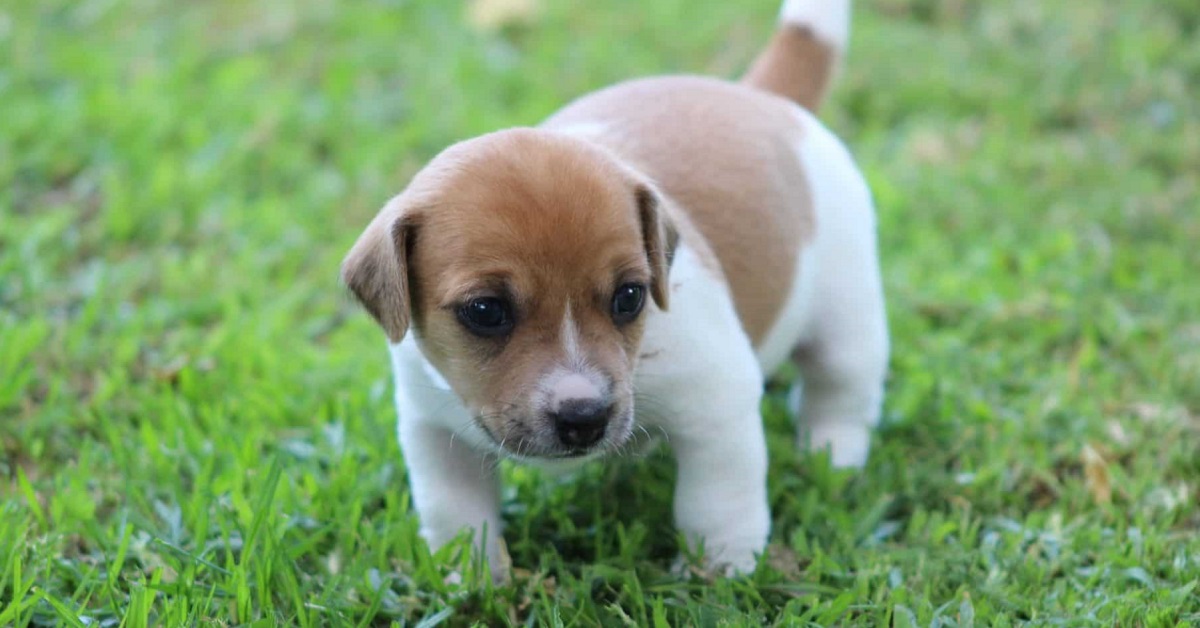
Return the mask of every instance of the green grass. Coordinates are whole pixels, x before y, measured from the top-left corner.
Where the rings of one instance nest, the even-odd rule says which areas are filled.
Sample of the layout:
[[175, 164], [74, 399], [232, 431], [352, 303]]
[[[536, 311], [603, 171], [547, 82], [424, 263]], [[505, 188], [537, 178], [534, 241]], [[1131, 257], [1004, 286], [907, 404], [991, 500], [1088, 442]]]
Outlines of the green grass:
[[441, 146], [490, 129], [536, 122], [573, 96], [625, 77], [677, 70], [735, 76], [769, 35], [776, 4], [687, 0], [550, 3], [532, 24], [489, 35], [472, 31], [455, 3], [425, 0], [334, 3], [17, 0], [0, 6], [0, 625], [361, 624], [621, 624], [1136, 625], [1200, 624], [1200, 15], [1194, 0], [1018, 3], [917, 0], [860, 1], [848, 64], [823, 118], [852, 145], [877, 194], [894, 349], [885, 416], [871, 462], [862, 473], [834, 473], [822, 459], [797, 455], [778, 393], [765, 402], [771, 454], [772, 545], [766, 565], [744, 580], [673, 579], [667, 572], [679, 545], [669, 521], [672, 466], [666, 457], [590, 470], [571, 483], [510, 469], [504, 516], [517, 577], [504, 588], [487, 585], [463, 542], [432, 555], [418, 539], [397, 444], [383, 337], [335, 281], [340, 258], [383, 201]]

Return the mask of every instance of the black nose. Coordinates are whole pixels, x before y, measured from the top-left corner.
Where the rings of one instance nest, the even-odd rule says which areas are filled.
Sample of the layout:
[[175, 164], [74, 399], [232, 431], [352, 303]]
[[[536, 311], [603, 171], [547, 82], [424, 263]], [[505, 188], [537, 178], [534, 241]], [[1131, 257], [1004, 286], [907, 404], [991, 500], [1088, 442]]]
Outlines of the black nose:
[[550, 413], [557, 434], [561, 442], [569, 448], [584, 448], [594, 444], [603, 437], [611, 409], [611, 405], [601, 400], [583, 399], [575, 399], [561, 402], [557, 410]]

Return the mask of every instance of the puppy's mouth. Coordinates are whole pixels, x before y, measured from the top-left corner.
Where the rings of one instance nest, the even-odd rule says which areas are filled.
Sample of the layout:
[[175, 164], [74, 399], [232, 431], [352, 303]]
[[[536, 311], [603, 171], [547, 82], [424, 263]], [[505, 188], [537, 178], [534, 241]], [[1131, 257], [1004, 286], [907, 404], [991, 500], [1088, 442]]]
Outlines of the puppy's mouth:
[[574, 461], [599, 458], [612, 454], [618, 454], [631, 439], [632, 430], [632, 411], [627, 411], [611, 419], [606, 427], [604, 436], [593, 444], [582, 447], [565, 445], [559, 440], [553, 427], [533, 420], [524, 420], [516, 417], [506, 418], [497, 425], [486, 420], [484, 415], [474, 415], [473, 420], [500, 454], [516, 460], [537, 461], [569, 460]]

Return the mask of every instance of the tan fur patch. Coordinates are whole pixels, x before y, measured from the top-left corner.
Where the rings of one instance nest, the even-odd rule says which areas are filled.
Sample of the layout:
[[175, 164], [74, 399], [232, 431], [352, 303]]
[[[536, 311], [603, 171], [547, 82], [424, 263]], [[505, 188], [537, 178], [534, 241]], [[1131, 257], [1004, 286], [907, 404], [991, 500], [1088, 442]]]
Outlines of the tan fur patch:
[[743, 79], [744, 83], [785, 97], [806, 107], [811, 111], [817, 111], [831, 81], [837, 55], [836, 50], [821, 40], [807, 27], [784, 23], [776, 32], [767, 47], [761, 52]]

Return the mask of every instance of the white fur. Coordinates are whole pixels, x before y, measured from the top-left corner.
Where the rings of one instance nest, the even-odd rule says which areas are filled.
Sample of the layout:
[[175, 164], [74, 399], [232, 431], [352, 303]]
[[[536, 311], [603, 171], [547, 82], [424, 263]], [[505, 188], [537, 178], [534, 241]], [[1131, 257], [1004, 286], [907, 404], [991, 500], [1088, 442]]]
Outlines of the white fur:
[[785, 0], [780, 13], [780, 22], [809, 27], [823, 40], [841, 49], [845, 48], [848, 39], [851, 13], [849, 0]]
[[409, 334], [402, 342], [389, 345], [396, 388], [395, 400], [399, 417], [398, 435], [410, 481], [413, 504], [420, 515], [422, 536], [434, 548], [440, 547], [465, 530], [475, 530], [475, 543], [485, 547], [489, 563], [497, 575], [505, 561], [500, 533], [498, 480], [486, 436], [475, 426], [470, 414], [454, 393], [437, 385], [429, 373], [436, 373], [421, 354], [413, 335]]
[[801, 384], [788, 401], [794, 412], [801, 415], [800, 445], [817, 449], [830, 448], [831, 463], [839, 467], [860, 467], [867, 461], [871, 428], [877, 423], [888, 354], [888, 343], [882, 287], [878, 270], [875, 215], [869, 189], [844, 144], [807, 110], [796, 106], [800, 140], [795, 144], [811, 193], [815, 224], [814, 241], [800, 252], [794, 282], [780, 315], [756, 350], [764, 374], [773, 372], [798, 348]]
[[611, 134], [614, 130], [604, 123], [598, 122], [583, 122], [558, 126], [555, 128], [559, 132], [587, 139], [593, 139], [603, 137]]
[[703, 542], [708, 561], [744, 572], [755, 568], [755, 554], [763, 552], [769, 531], [770, 519], [766, 491], [767, 456], [760, 414], [763, 379], [750, 341], [742, 330], [727, 286], [703, 264], [686, 244], [677, 251], [671, 268], [671, 304], [667, 313], [654, 309], [648, 312], [642, 351], [651, 356], [640, 364], [634, 384], [640, 397], [652, 400], [647, 411], [638, 413], [637, 422], [651, 431], [662, 431], [675, 453], [679, 468], [674, 503], [676, 524], [693, 545]]
[[589, 365], [580, 343], [580, 333], [572, 309], [572, 305], [569, 300], [565, 308], [561, 331], [565, 363], [545, 376], [540, 386], [545, 396], [545, 407], [552, 410], [557, 410], [562, 402], [569, 400], [598, 399], [607, 394], [606, 386], [600, 373], [593, 367]]
[[[794, 292], [808, 292], [812, 301], [805, 307], [805, 320], [799, 331], [799, 360], [803, 395], [801, 444], [820, 449], [829, 446], [832, 464], [841, 467], [865, 465], [869, 448], [871, 428], [878, 422], [889, 349], [885, 309], [876, 248], [876, 224], [873, 204], [867, 184], [843, 143], [810, 113], [798, 106], [795, 110], [804, 130], [798, 151], [811, 190], [816, 227], [810, 255], [801, 257], [801, 263], [811, 263], [810, 268], [799, 273], [801, 281], [812, 281], [810, 286], [795, 288]], [[788, 311], [780, 319], [789, 320]]]
[[554, 411], [559, 410], [562, 404], [567, 401], [578, 400], [594, 400], [603, 397], [603, 391], [596, 381], [582, 373], [556, 370], [552, 375], [546, 378], [548, 391], [547, 408]]
[[563, 339], [564, 349], [568, 360], [572, 365], [576, 365], [583, 361], [579, 340], [579, 331], [572, 310], [569, 299], [565, 308], [561, 334]]

